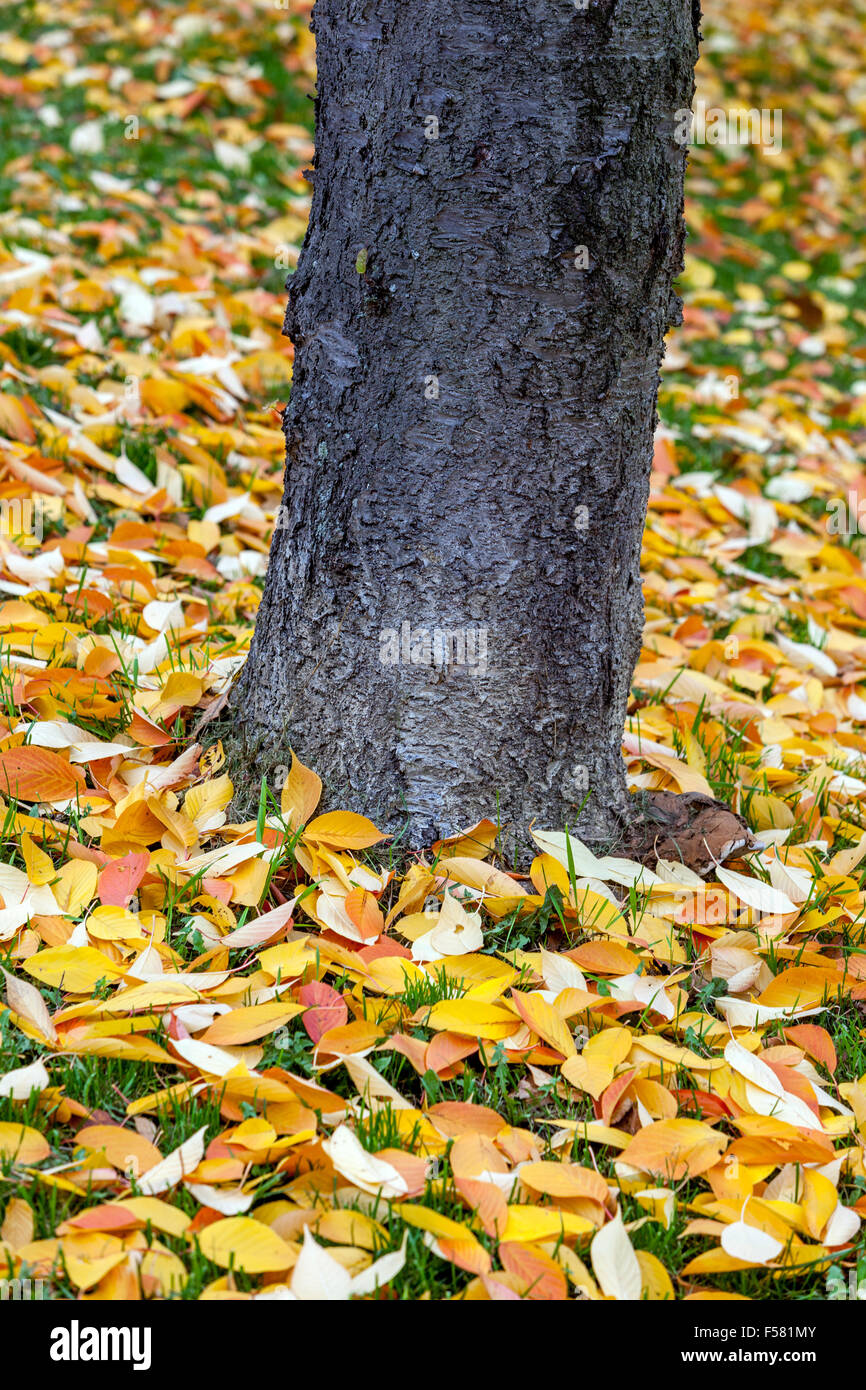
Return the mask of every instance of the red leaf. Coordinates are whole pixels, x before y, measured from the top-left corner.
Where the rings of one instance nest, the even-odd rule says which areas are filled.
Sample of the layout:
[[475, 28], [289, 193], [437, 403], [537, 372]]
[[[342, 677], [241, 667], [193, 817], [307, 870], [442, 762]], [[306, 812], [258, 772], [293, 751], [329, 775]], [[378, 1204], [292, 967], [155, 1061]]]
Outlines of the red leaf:
[[150, 856], [148, 852], [132, 853], [113, 861], [100, 874], [98, 880], [98, 894], [102, 904], [126, 908], [134, 895], [146, 872], [150, 861]]
[[341, 995], [329, 985], [320, 981], [313, 981], [301, 987], [298, 993], [298, 1001], [308, 1009], [301, 1017], [302, 1024], [313, 1042], [318, 1043], [322, 1036], [332, 1028], [344, 1025], [348, 1019], [348, 1009]]

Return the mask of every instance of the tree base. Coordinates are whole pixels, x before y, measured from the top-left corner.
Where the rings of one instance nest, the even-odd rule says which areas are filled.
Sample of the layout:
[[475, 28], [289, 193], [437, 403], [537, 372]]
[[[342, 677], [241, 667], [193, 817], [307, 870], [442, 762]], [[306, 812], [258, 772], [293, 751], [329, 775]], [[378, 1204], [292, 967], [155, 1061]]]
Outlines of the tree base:
[[634, 798], [635, 814], [615, 852], [651, 866], [660, 859], [682, 864], [702, 877], [707, 877], [718, 863], [754, 848], [758, 845], [746, 821], [723, 803], [699, 793], [677, 794], [665, 791], [640, 793]]
[[[703, 877], [710, 875], [716, 864], [759, 846], [746, 821], [723, 803], [699, 793], [676, 794], [664, 790], [629, 795], [623, 805], [605, 807], [606, 815], [593, 824], [568, 823], [571, 833], [584, 841], [595, 853], [630, 858], [651, 867], [660, 859], [680, 863]], [[257, 726], [250, 726], [235, 713], [222, 714], [207, 726], [206, 744], [222, 741], [234, 793], [229, 814], [236, 821], [255, 819], [260, 803], [263, 780], [278, 801], [277, 769], [291, 765], [290, 745]], [[397, 817], [383, 805], [377, 814], [374, 807], [364, 811], [407, 852], [428, 852], [434, 842], [467, 829], [470, 821], [460, 825], [429, 823], [410, 816]], [[505, 861], [521, 868], [527, 855], [538, 852], [527, 824], [512, 823], [504, 823], [498, 849]], [[350, 790], [331, 787], [324, 783], [321, 811], [351, 807]], [[481, 808], [477, 820], [486, 815], [496, 820], [496, 798], [491, 792], [489, 808]], [[544, 824], [541, 829], [562, 830], [567, 816], [560, 823]]]

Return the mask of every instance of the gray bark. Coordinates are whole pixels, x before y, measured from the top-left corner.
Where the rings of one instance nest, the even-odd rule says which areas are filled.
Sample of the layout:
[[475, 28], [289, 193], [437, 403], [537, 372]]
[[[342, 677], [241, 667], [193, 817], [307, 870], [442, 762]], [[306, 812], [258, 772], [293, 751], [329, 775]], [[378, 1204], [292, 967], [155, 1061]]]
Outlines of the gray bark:
[[690, 0], [512, 0], [317, 0], [314, 13], [319, 75], [312, 216], [290, 295], [285, 327], [296, 347], [294, 385], [286, 417], [286, 525], [275, 532], [261, 612], [233, 708], [252, 760], [262, 769], [285, 761], [289, 745], [325, 779], [328, 803], [365, 812], [393, 831], [410, 816], [410, 841], [419, 845], [489, 814], [522, 836], [532, 818], [548, 829], [568, 822], [593, 841], [613, 838], [629, 812], [620, 741], [643, 616], [639, 567], [664, 333], [680, 314], [671, 282], [682, 266], [684, 149], [677, 113], [691, 105], [700, 9]]

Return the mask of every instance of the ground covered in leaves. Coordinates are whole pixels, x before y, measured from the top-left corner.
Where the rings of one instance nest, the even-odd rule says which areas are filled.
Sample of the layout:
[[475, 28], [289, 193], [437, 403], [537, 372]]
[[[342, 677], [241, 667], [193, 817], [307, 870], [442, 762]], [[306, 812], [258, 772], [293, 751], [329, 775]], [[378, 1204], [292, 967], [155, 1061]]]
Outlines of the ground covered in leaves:
[[863, 3], [708, 7], [698, 97], [709, 108], [745, 105], [783, 112], [782, 149], [700, 144], [691, 157], [685, 323], [668, 346], [644, 562], [648, 621], [624, 746], [633, 788], [710, 792], [745, 816], [761, 848], [729, 851], [706, 880], [675, 863], [597, 859], [558, 826], [538, 832], [532, 866], [504, 863], [490, 821], [408, 865], [367, 820], [345, 812], [318, 814], [318, 777], [296, 760], [281, 788], [263, 789], [256, 821], [229, 822], [232, 787], [208, 724], [247, 651], [283, 476], [279, 411], [291, 383], [291, 345], [281, 337], [285, 276], [295, 264], [307, 214], [313, 53], [302, 10], [248, 2], [197, 8], [65, 0], [0, 8], [0, 510], [0, 785], [4, 791], [0, 875], [0, 1278], [37, 1281], [50, 1298], [800, 1299], [855, 1296], [864, 1253], [866, 1102], [866, 568], [858, 532], [866, 419], [866, 250], [862, 245], [866, 96]]

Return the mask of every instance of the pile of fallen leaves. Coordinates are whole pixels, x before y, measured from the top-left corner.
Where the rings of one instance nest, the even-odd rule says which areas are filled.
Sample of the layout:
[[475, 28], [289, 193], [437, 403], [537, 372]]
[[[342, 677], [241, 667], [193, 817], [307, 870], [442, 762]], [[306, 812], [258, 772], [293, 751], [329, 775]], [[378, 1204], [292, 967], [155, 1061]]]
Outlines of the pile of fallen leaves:
[[[485, 820], [405, 867], [366, 818], [318, 810], [320, 779], [296, 759], [247, 824], [228, 820], [234, 790], [208, 723], [247, 653], [283, 477], [280, 414], [292, 378], [282, 282], [295, 263], [307, 216], [313, 50], [303, 5], [109, 6], [17, 6], [15, 32], [0, 32], [0, 86], [13, 139], [1, 171], [11, 210], [0, 215], [0, 810], [3, 823], [0, 871], [0, 1278], [40, 1280], [52, 1298], [821, 1298], [860, 1269], [866, 1196], [866, 891], [866, 569], [856, 525], [863, 476], [866, 256], [856, 223], [863, 196], [863, 3], [833, 9], [798, 0], [735, 14], [711, 4], [698, 99], [784, 110], [783, 149], [698, 145], [692, 155], [685, 321], [668, 348], [644, 559], [648, 623], [624, 744], [633, 789], [719, 796], [748, 821], [754, 840], [720, 846], [700, 875], [679, 861], [600, 858], [560, 829], [535, 831], [536, 857], [523, 874], [501, 860], [495, 824]], [[835, 503], [856, 514], [854, 528], [832, 527]]]

